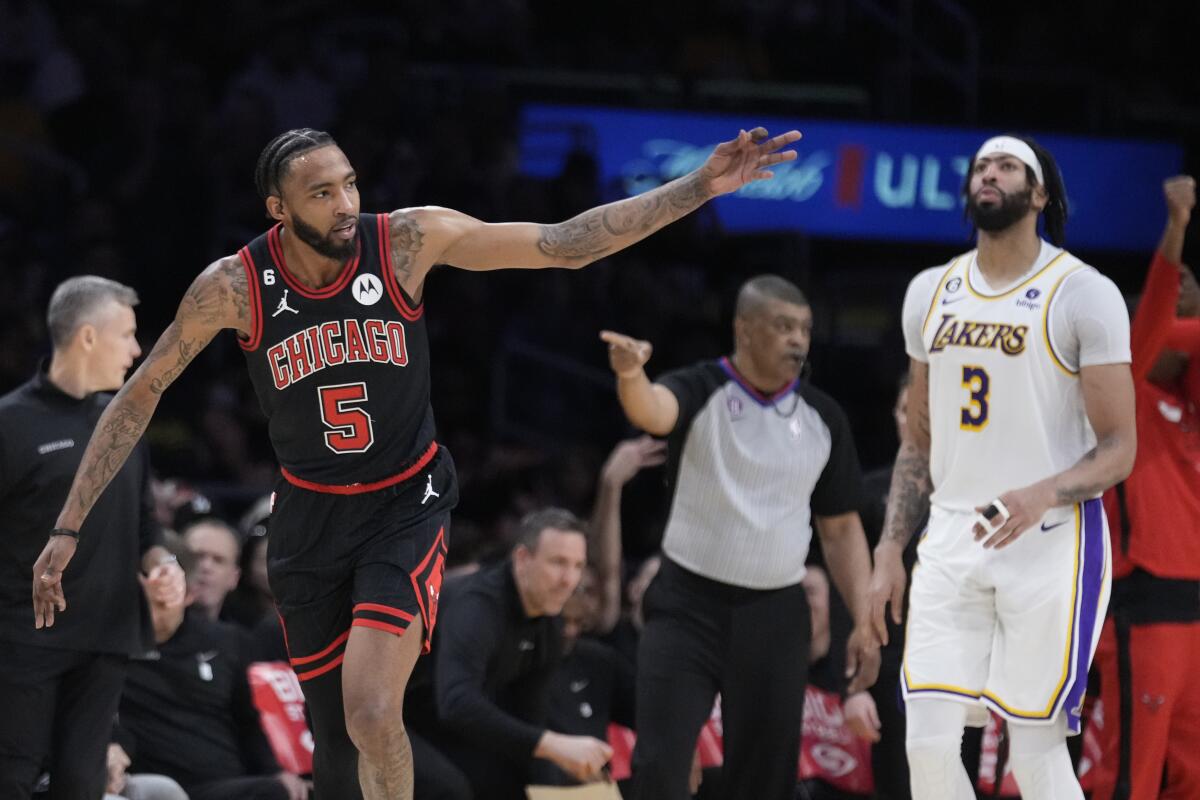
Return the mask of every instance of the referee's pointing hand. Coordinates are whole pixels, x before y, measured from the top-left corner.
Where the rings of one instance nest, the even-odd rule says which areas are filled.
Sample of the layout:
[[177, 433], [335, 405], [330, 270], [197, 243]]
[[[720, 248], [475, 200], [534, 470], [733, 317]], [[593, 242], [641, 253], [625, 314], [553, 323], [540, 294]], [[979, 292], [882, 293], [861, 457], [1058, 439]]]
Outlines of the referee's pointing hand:
[[640, 373], [652, 354], [652, 346], [650, 342], [636, 339], [616, 332], [605, 330], [600, 332], [600, 338], [608, 344], [610, 365], [617, 377], [626, 378], [633, 377]]

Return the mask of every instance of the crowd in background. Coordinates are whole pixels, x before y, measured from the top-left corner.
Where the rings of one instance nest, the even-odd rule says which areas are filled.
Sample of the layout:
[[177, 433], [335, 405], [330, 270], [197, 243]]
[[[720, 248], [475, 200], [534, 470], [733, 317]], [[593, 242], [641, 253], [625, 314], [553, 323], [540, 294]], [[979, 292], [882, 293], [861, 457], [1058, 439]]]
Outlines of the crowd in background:
[[[963, 122], [954, 97], [933, 82], [909, 111], [889, 108], [888, 62], [900, 57], [875, 21], [853, 2], [732, 2], [625, 4], [569, 11], [552, 2], [360, 3], [333, 12], [325, 3], [217, 3], [195, 8], [138, 2], [55, 3], [50, 0], [4, 0], [0, 55], [0, 248], [10, 279], [0, 301], [0, 390], [23, 381], [46, 348], [41, 314], [53, 285], [71, 274], [98, 274], [135, 286], [144, 298], [138, 315], [145, 344], [165, 326], [185, 288], [204, 265], [244, 244], [268, 224], [250, 183], [257, 151], [278, 131], [300, 125], [330, 129], [359, 171], [364, 211], [442, 204], [484, 219], [559, 220], [617, 194], [599, 183], [585, 141], [553, 180], [530, 179], [518, 170], [518, 114], [527, 99], [687, 107], [687, 78], [865, 85], [872, 100], [860, 115], [894, 120]], [[732, 290], [750, 275], [771, 271], [797, 281], [817, 306], [813, 374], [847, 405], [865, 465], [886, 464], [895, 446], [883, 402], [905, 362], [894, 319], [910, 274], [945, 258], [944, 248], [810, 241], [800, 233], [727, 238], [704, 211], [633, 249], [580, 274], [433, 274], [428, 291], [438, 429], [463, 468], [459, 541], [495, 542], [522, 511], [551, 499], [578, 508], [580, 487], [623, 424], [605, 389], [509, 354], [531, 348], [603, 373], [603, 351], [594, 338], [601, 328], [627, 331], [659, 344], [651, 369], [668, 369], [721, 350], [730, 323]], [[1110, 134], [1187, 135], [1186, 126], [1164, 131], [1145, 110], [1157, 102], [1186, 104], [1191, 88], [1164, 67], [1182, 56], [1166, 45], [1148, 62], [1145, 49], [1125, 47], [1120, 65], [1098, 62], [1092, 75], [1106, 87], [1099, 114], [1081, 112], [1051, 85], [1024, 84], [1030, 102], [1006, 102], [1018, 81], [1000, 82], [1003, 68], [1037, 68], [1057, 59], [1085, 65], [1095, 58], [1080, 42], [1117, 36], [1168, 43], [1187, 27], [1160, 6], [1114, 27], [1119, 10], [1093, 7], [1082, 17], [1057, 8], [977, 12], [983, 57], [981, 123]], [[159, 473], [204, 487], [219, 509], [235, 515], [270, 485], [275, 473], [259, 413], [231, 335], [211, 346], [166, 400], [148, 434]], [[503, 69], [671, 76], [685, 78], [683, 92], [665, 96], [645, 87], [599, 98], [585, 81], [574, 91], [495, 78]], [[1140, 281], [1140, 255], [1089, 257], [1132, 294]], [[653, 549], [661, 511], [631, 521], [631, 550], [642, 556]], [[835, 317], [834, 305], [849, 293], [870, 294], [872, 320]], [[828, 109], [774, 108], [730, 100], [728, 111], [821, 114]], [[957, 35], [934, 29], [926, 36], [950, 49]]]
[[[712, 78], [762, 82], [844, 83], [866, 86], [872, 99], [858, 116], [908, 122], [987, 123], [1108, 135], [1196, 137], [1195, 120], [1171, 128], [1155, 110], [1190, 101], [1185, 49], [1172, 46], [1198, 10], [1146, 7], [1135, 17], [1108, 3], [1076, 16], [1065, 6], [976, 11], [982, 41], [981, 118], [966, 120], [939, 90], [896, 102], [885, 40], [858, 3], [783, 0], [578, 4], [532, 0], [359, 3], [347, 12], [319, 2], [171, 4], [124, 0], [79, 4], [50, 0], [0, 0], [0, 252], [9, 275], [0, 302], [0, 394], [26, 380], [48, 348], [43, 311], [52, 288], [69, 275], [94, 273], [135, 287], [143, 298], [137, 314], [143, 345], [159, 334], [192, 278], [212, 259], [233, 252], [268, 226], [250, 179], [260, 147], [279, 131], [300, 125], [331, 130], [361, 175], [364, 211], [442, 204], [487, 220], [555, 221], [618, 195], [600, 182], [585, 141], [552, 180], [530, 178], [518, 169], [518, 115], [525, 100], [614, 99], [493, 77], [499, 69], [679, 76], [685, 90], [667, 97], [647, 87], [628, 89], [622, 105], [688, 106], [687, 82]], [[638, 247], [582, 272], [463, 275], [447, 268], [434, 273], [426, 291], [439, 437], [455, 455], [462, 489], [448, 564], [465, 568], [509, 554], [521, 517], [552, 504], [588, 515], [606, 455], [628, 431], [609, 387], [599, 329], [625, 330], [657, 344], [651, 371], [686, 364], [726, 349], [735, 287], [750, 275], [768, 270], [789, 277], [810, 293], [816, 318], [812, 359], [815, 381], [845, 404], [865, 466], [884, 466], [895, 452], [891, 399], [905, 359], [898, 336], [865, 339], [828, 315], [833, 270], [879, 280], [889, 300], [880, 329], [896, 331], [902, 289], [913, 272], [944, 260], [944, 248], [809, 241], [800, 233], [728, 238], [703, 210]], [[211, 345], [165, 400], [149, 432], [158, 521], [181, 535], [198, 519], [226, 520], [222, 563], [179, 542], [195, 597], [211, 591], [220, 616], [248, 629], [272, 625], [264, 562], [263, 498], [277, 477], [262, 417], [231, 334]], [[640, 565], [655, 552], [667, 510], [661, 471], [653, 465], [630, 478], [622, 507], [627, 617], [636, 620]], [[1139, 286], [1147, 254], [1082, 254], [1133, 295]], [[1070, 90], [1090, 80], [1108, 85], [1085, 109]], [[1118, 43], [1122, 58], [1096, 62], [1097, 42]], [[751, 101], [730, 102], [729, 111], [763, 111]]]

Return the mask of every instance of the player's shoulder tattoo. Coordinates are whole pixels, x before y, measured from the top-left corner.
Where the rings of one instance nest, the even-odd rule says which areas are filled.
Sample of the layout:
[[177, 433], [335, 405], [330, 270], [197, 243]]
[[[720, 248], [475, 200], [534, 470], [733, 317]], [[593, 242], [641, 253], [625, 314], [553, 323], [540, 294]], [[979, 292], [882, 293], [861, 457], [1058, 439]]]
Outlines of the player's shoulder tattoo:
[[238, 255], [223, 257], [212, 264], [197, 277], [187, 291], [180, 305], [179, 317], [210, 326], [245, 328], [251, 323], [249, 288], [245, 267]]
[[231, 300], [238, 324], [238, 329], [249, 330], [253, 320], [250, 304], [250, 290], [247, 270], [240, 255], [232, 255], [220, 260], [220, 270], [229, 283]]
[[390, 254], [395, 277], [400, 285], [410, 292], [416, 288], [411, 283], [416, 273], [418, 256], [424, 244], [425, 232], [422, 227], [419, 213], [411, 209], [390, 212], [388, 222], [389, 226]]

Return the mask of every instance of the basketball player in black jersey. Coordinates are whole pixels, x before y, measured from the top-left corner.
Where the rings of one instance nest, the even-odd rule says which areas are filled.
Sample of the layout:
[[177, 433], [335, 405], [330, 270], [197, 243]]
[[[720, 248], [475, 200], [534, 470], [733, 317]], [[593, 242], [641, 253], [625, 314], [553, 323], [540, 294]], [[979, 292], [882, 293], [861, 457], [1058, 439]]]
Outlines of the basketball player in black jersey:
[[[771, 176], [770, 166], [795, 159], [795, 151], [780, 149], [800, 139], [796, 130], [772, 138], [760, 127], [719, 145], [698, 170], [641, 195], [599, 207], [558, 224], [486, 224], [449, 208], [424, 207], [361, 215], [356, 172], [329, 134], [309, 129], [288, 131], [266, 145], [256, 171], [257, 187], [276, 226], [241, 250], [210, 265], [186, 292], [174, 321], [107, 409], [90, 441], [60, 516], [32, 575], [36, 626], [50, 625], [67, 608], [60, 579], [76, 548], [73, 535], [146, 428], [162, 392], [222, 329], [234, 329], [245, 354], [282, 473], [270, 526], [269, 576], [285, 627], [291, 661], [303, 685], [315, 728], [314, 781], [319, 798], [412, 798], [412, 754], [401, 716], [406, 681], [435, 624], [450, 511], [457, 499], [453, 464], [436, 440], [429, 400], [429, 355], [421, 301], [425, 277], [436, 263], [471, 269], [581, 267], [638, 241], [716, 196]], [[605, 759], [599, 749], [562, 751], [540, 742], [534, 754], [555, 761], [583, 779], [599, 777]]]

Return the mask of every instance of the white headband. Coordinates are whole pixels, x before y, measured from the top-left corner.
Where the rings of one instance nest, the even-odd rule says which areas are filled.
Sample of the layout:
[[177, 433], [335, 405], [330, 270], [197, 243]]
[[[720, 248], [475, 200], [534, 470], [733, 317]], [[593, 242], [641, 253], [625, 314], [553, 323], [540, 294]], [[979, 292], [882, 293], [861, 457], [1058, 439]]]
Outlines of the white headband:
[[986, 141], [979, 149], [974, 158], [975, 162], [982, 157], [1002, 154], [1013, 156], [1031, 168], [1039, 184], [1044, 185], [1043, 171], [1039, 161], [1031, 147], [1025, 142], [1017, 138], [1006, 136], [997, 136]]

